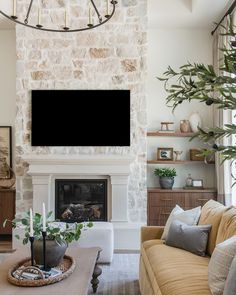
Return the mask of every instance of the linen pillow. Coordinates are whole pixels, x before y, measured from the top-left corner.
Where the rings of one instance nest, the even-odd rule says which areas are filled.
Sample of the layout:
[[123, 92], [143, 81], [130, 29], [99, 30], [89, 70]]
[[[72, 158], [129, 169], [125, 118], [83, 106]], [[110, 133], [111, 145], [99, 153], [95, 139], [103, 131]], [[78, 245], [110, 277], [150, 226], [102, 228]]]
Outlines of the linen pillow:
[[164, 231], [161, 237], [161, 239], [166, 239], [169, 229], [170, 226], [173, 220], [178, 220], [183, 222], [188, 225], [196, 225], [199, 219], [201, 212], [201, 208], [200, 206], [189, 210], [184, 211], [180, 206], [176, 205], [174, 209], [171, 212], [165, 226]]
[[207, 249], [208, 254], [210, 255], [213, 253], [216, 243], [216, 239], [219, 226], [223, 214], [227, 209], [227, 207], [226, 207], [220, 203], [213, 200], [209, 200], [208, 202], [203, 205], [201, 212], [201, 214], [198, 225], [206, 225], [211, 224], [212, 228], [210, 233], [209, 238]]
[[235, 235], [236, 235], [236, 207], [231, 207], [233, 208], [229, 208], [227, 211], [226, 210], [222, 216], [218, 231], [216, 240], [216, 244], [218, 244], [230, 238]]
[[236, 256], [235, 256], [230, 267], [230, 268], [225, 284], [223, 295], [235, 295], [236, 293], [236, 279], [235, 281], [236, 275]]
[[211, 229], [211, 225], [195, 226], [188, 225], [178, 220], [174, 220], [171, 224], [166, 239], [165, 243], [170, 246], [183, 249], [198, 255], [201, 256], [205, 256], [207, 246], [208, 238], [209, 233]]
[[212, 295], [219, 295], [223, 294], [224, 287], [227, 276], [229, 272], [230, 267], [234, 258], [236, 254], [236, 236], [234, 236], [219, 244], [217, 244], [212, 254], [208, 267], [208, 279], [209, 285]]

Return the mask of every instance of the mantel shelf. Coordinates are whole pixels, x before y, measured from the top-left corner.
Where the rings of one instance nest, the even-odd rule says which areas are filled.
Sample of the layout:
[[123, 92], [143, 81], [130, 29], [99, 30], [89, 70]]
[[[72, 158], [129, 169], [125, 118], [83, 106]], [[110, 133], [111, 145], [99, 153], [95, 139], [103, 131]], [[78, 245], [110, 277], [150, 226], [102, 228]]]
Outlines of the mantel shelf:
[[[181, 165], [190, 164], [207, 164], [203, 161], [192, 161], [188, 160], [184, 161], [177, 161], [161, 160], [149, 160], [148, 159], [147, 164], [183, 164]], [[210, 164], [216, 164], [213, 162], [209, 162], [211, 163], [207, 163]]]
[[156, 131], [158, 132], [147, 132], [147, 136], [150, 137], [156, 137], [154, 136], [160, 137], [164, 137], [162, 136], [167, 137], [190, 137], [194, 136], [195, 133], [192, 132], [188, 133], [183, 133], [179, 132], [169, 133], [160, 132]]

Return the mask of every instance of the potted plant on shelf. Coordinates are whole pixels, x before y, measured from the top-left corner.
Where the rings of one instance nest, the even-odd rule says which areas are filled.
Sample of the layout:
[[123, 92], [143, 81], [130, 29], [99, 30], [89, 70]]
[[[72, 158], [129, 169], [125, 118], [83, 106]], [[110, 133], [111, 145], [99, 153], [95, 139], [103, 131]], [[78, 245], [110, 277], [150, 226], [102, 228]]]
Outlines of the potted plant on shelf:
[[154, 171], [154, 175], [159, 176], [159, 181], [161, 188], [166, 189], [172, 189], [172, 188], [174, 184], [174, 177], [177, 176], [176, 169], [174, 168], [156, 168]]
[[[50, 220], [52, 215], [52, 210], [46, 216], [45, 220], [46, 244], [46, 266], [49, 268], [57, 266], [61, 261], [64, 255], [69, 243], [73, 241], [78, 241], [80, 237], [82, 231], [92, 227], [93, 223], [92, 222], [76, 223], [71, 224], [54, 221]], [[19, 228], [24, 231], [23, 245], [26, 245], [30, 240], [32, 236], [34, 239], [33, 245], [34, 251], [34, 257], [36, 264], [41, 265], [43, 264], [43, 241], [42, 236], [43, 228], [43, 215], [36, 213], [34, 215], [29, 211], [24, 214], [22, 218], [16, 218], [12, 220], [5, 219], [3, 226], [5, 226], [7, 222], [11, 222], [13, 228]], [[20, 239], [20, 235], [15, 235], [16, 239]]]

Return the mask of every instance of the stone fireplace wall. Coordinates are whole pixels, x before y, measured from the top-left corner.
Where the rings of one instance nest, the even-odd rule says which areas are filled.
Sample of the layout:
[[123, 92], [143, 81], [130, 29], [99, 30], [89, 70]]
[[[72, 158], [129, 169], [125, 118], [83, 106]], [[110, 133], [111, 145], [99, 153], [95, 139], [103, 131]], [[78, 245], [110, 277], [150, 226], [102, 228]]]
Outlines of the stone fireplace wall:
[[[135, 159], [131, 166], [131, 173], [128, 188], [128, 213], [130, 222], [146, 222], [146, 104], [145, 89], [146, 67], [147, 35], [147, 0], [119, 0], [115, 14], [108, 23], [98, 28], [84, 32], [72, 33], [57, 33], [41, 32], [17, 25], [16, 30], [17, 74], [17, 82], [16, 86], [17, 96], [16, 127], [16, 163], [17, 185], [17, 213], [21, 213], [32, 206], [32, 178], [27, 175], [28, 165], [23, 159], [24, 155], [37, 154], [102, 154], [133, 155]], [[131, 89], [131, 147], [31, 147], [30, 141], [31, 125], [31, 89]], [[88, 15], [84, 5], [85, 1], [77, 1], [71, 0], [72, 9], [70, 15], [70, 19], [73, 23], [80, 15]], [[42, 0], [43, 8], [42, 20], [48, 20], [47, 9], [54, 5], [59, 8], [64, 5], [64, 0]], [[29, 1], [19, 0], [17, 9], [20, 14], [25, 11]], [[57, 17], [51, 17], [52, 22], [63, 22], [63, 13]], [[37, 9], [32, 7], [36, 17]], [[103, 5], [103, 1], [98, 0], [99, 5]]]

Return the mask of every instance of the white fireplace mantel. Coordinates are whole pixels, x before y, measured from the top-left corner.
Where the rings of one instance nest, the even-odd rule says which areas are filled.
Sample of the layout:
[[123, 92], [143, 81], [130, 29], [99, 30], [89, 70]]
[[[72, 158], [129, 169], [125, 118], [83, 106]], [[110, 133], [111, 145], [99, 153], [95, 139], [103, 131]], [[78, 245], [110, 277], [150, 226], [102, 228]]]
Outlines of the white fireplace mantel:
[[38, 175], [44, 175], [53, 174], [57, 175], [64, 174], [62, 175], [69, 174], [98, 175], [119, 175], [128, 176], [130, 173], [130, 165], [134, 158], [130, 156], [106, 155], [57, 155], [51, 154], [49, 155], [32, 155], [24, 156], [24, 160], [29, 163], [29, 169], [28, 173], [33, 176]]
[[[130, 173], [130, 165], [134, 160], [134, 158], [128, 155], [57, 155], [53, 154], [47, 155], [25, 155], [24, 159], [29, 165], [28, 174], [32, 176], [33, 190], [33, 208], [34, 212], [41, 212], [42, 208], [42, 202], [45, 202], [47, 210], [55, 212], [55, 179], [73, 179], [90, 178], [108, 178], [110, 187], [108, 189], [110, 193], [110, 212], [108, 212], [109, 220], [113, 223], [115, 232], [115, 248], [129, 248], [129, 246], [119, 244], [122, 240], [125, 241], [130, 234], [130, 229], [133, 230], [133, 225], [128, 222], [128, 180]], [[138, 236], [136, 232], [136, 244], [138, 244]]]
[[116, 222], [127, 222], [127, 215], [128, 179], [130, 172], [130, 164], [133, 160], [133, 158], [129, 156], [105, 155], [36, 155], [24, 156], [24, 160], [29, 163], [29, 167], [28, 174], [32, 176], [33, 182], [33, 208], [35, 212], [40, 212], [42, 204], [44, 201], [48, 210], [55, 211], [55, 179], [72, 177], [73, 178], [80, 178], [84, 176], [106, 176], [110, 178], [111, 190], [111, 203], [112, 207], [111, 211], [111, 221]]

